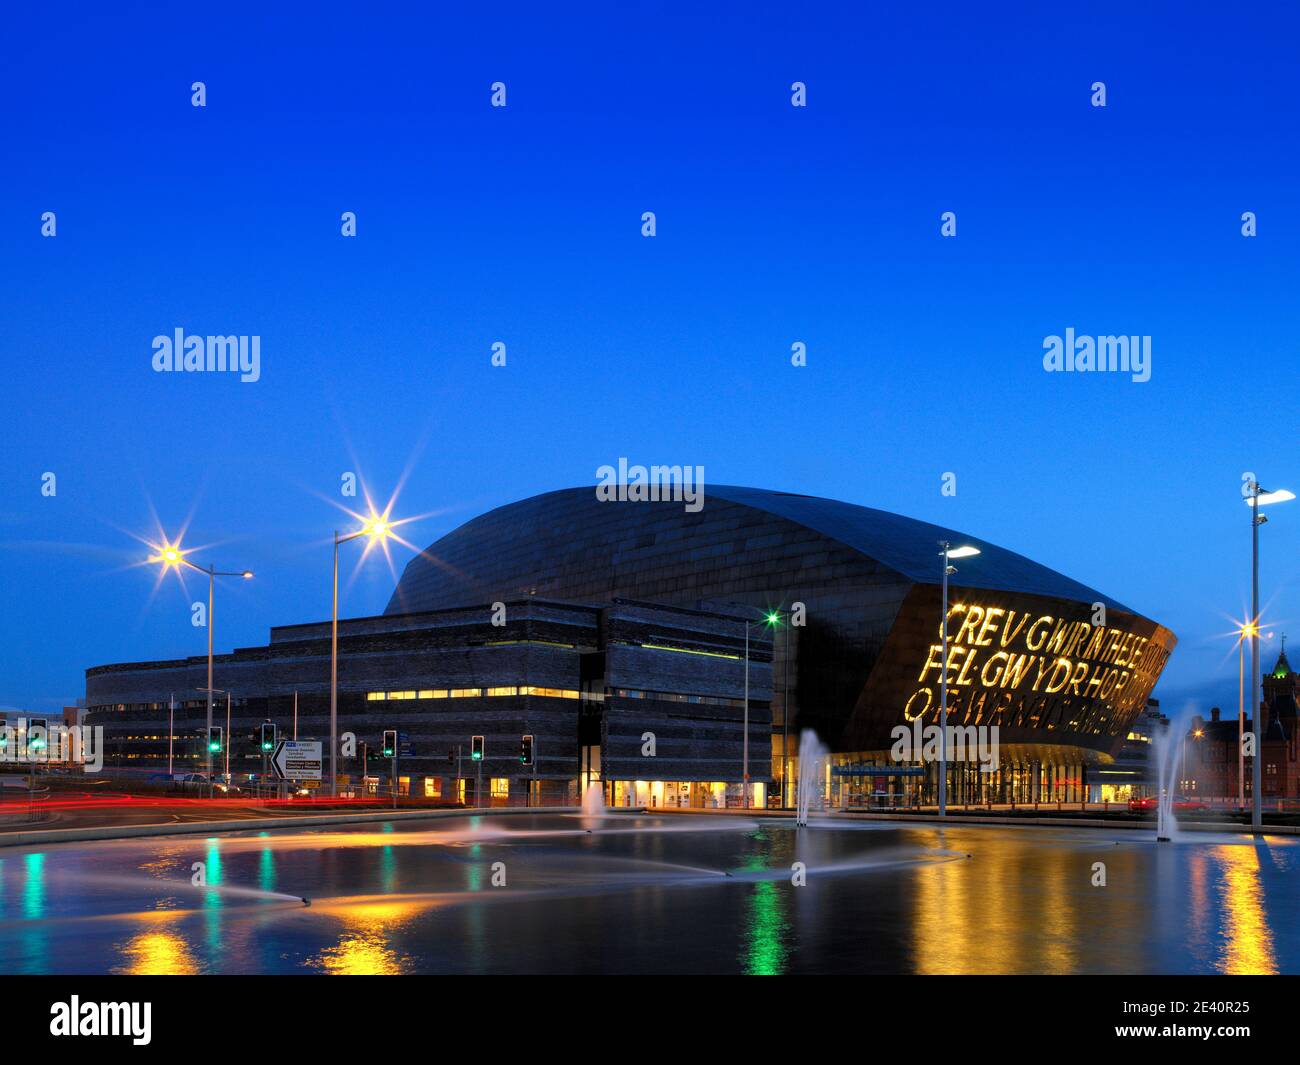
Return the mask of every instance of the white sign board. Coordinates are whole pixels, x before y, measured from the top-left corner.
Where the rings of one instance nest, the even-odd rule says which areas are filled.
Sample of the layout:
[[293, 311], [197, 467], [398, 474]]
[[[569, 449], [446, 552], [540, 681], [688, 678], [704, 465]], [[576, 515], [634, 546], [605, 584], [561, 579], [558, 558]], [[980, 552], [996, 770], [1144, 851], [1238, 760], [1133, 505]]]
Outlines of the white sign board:
[[320, 780], [322, 775], [322, 743], [318, 741], [298, 741], [284, 740], [278, 744], [271, 761], [272, 768], [279, 779], [293, 781]]

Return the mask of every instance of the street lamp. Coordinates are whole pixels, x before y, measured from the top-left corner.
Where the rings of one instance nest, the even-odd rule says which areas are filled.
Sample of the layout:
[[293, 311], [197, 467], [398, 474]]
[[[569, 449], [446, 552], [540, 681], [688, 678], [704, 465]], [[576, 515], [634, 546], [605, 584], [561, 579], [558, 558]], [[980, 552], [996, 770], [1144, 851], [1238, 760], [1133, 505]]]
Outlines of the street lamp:
[[334, 534], [332, 602], [330, 709], [330, 793], [332, 798], [337, 798], [337, 661], [338, 636], [338, 562], [340, 545], [362, 537], [368, 538], [372, 543], [381, 541], [392, 534], [393, 524], [387, 519], [387, 515], [376, 515], [372, 513], [361, 529], [343, 536], [336, 530]]
[[1252, 604], [1251, 615], [1252, 681], [1252, 729], [1254, 740], [1254, 751], [1252, 761], [1252, 829], [1262, 829], [1262, 732], [1259, 709], [1260, 671], [1259, 659], [1258, 528], [1267, 521], [1267, 517], [1259, 512], [1259, 507], [1295, 499], [1295, 494], [1287, 490], [1266, 491], [1257, 481], [1253, 480], [1245, 486], [1248, 493], [1244, 501], [1252, 510], [1251, 520], [1252, 534]]
[[742, 767], [742, 787], [744, 808], [748, 809], [750, 805], [750, 791], [748, 766], [749, 744], [749, 638], [750, 628], [755, 625], [763, 625], [774, 626], [780, 624], [780, 613], [776, 611], [767, 611], [763, 618], [745, 622], [744, 637], [744, 703], [743, 726]]
[[939, 542], [943, 559], [942, 572], [942, 622], [941, 627], [942, 649], [940, 731], [940, 762], [938, 804], [938, 815], [946, 818], [947, 780], [947, 679], [949, 656], [948, 625], [948, 577], [957, 571], [950, 563], [950, 559], [971, 557], [980, 554], [979, 548], [969, 545], [954, 547], [947, 540]]
[[[165, 569], [187, 567], [207, 576], [209, 583], [208, 609], [206, 618], [208, 637], [207, 664], [206, 736], [211, 733], [213, 710], [213, 644], [214, 622], [214, 587], [216, 577], [238, 577], [250, 580], [253, 576], [252, 570], [232, 571], [217, 571], [211, 566], [204, 568], [190, 561], [177, 545], [164, 545], [157, 555], [149, 560], [161, 563]], [[211, 754], [205, 741], [205, 771], [209, 784], [209, 798], [212, 798], [211, 771]]]
[[1238, 808], [1244, 808], [1244, 747], [1242, 742], [1245, 730], [1244, 703], [1244, 649], [1246, 637], [1254, 635], [1255, 629], [1253, 623], [1247, 622], [1238, 629], [1239, 667], [1238, 767]]

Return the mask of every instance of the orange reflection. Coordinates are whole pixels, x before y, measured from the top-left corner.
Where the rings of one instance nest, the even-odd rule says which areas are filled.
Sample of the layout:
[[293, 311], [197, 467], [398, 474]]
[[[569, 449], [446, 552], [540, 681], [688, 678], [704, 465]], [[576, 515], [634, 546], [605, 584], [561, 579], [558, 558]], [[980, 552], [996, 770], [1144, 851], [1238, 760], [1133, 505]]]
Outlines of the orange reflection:
[[190, 975], [199, 972], [199, 966], [183, 936], [167, 930], [154, 930], [140, 933], [127, 942], [120, 950], [129, 963], [113, 970], [118, 973], [132, 975]]
[[308, 961], [308, 965], [330, 974], [347, 975], [395, 975], [414, 970], [414, 960], [391, 945], [390, 938], [413, 918], [433, 906], [431, 901], [378, 901], [356, 904], [338, 903], [321, 905], [313, 902], [313, 915], [322, 913], [339, 918], [344, 927], [337, 944], [322, 950]]
[[1225, 926], [1222, 933], [1223, 943], [1219, 969], [1226, 974], [1277, 974], [1278, 968], [1271, 933], [1264, 910], [1264, 892], [1259, 876], [1259, 848], [1254, 846], [1229, 845], [1218, 847], [1216, 856], [1223, 867], [1220, 891], [1225, 913]]

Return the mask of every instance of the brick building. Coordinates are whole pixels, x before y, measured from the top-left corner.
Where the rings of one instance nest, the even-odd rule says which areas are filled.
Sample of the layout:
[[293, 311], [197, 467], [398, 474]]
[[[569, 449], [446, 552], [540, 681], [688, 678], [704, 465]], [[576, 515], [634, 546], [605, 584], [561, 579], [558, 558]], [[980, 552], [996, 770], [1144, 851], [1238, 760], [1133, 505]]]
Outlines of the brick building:
[[[1300, 675], [1290, 668], [1284, 645], [1273, 669], [1262, 678], [1263, 695], [1261, 700], [1262, 756], [1261, 778], [1265, 803], [1280, 799], [1300, 800], [1300, 731], [1297, 727]], [[1235, 800], [1238, 794], [1239, 745], [1239, 722], [1236, 714], [1226, 716], [1215, 706], [1208, 721], [1198, 715], [1193, 720], [1186, 739], [1186, 766], [1182, 774], [1184, 790], [1201, 798]], [[1248, 756], [1244, 761], [1244, 795], [1247, 802], [1252, 801], [1253, 763]], [[1246, 734], [1252, 731], [1252, 720], [1248, 715], [1245, 720]]]

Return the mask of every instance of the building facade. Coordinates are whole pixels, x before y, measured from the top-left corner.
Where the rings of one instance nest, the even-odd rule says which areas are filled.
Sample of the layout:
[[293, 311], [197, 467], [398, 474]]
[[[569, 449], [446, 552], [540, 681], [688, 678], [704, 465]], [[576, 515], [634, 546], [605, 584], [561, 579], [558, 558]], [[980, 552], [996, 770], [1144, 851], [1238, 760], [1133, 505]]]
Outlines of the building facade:
[[[573, 803], [589, 782], [607, 781], [611, 800], [624, 805], [714, 807], [742, 803], [737, 768], [744, 762], [746, 672], [751, 779], [769, 779], [771, 641], [751, 638], [746, 670], [744, 620], [721, 613], [621, 601], [598, 607], [528, 597], [480, 606], [348, 620], [339, 622], [338, 732], [355, 736], [355, 749], [339, 763], [345, 786], [392, 773], [380, 750], [385, 729], [399, 732], [397, 775], [402, 792], [484, 804]], [[227, 729], [231, 777], [237, 782], [265, 771], [258, 733], [263, 721], [275, 722], [281, 738], [329, 739], [330, 624], [326, 622], [273, 628], [269, 644], [214, 657], [214, 687], [231, 695], [217, 697], [213, 725]], [[174, 773], [204, 770], [206, 655], [180, 661], [128, 663], [87, 670], [88, 723], [105, 725], [108, 768], [159, 772], [172, 763]], [[483, 737], [483, 762], [471, 761], [472, 737]], [[532, 737], [532, 763], [522, 764], [524, 736]], [[213, 772], [224, 774], [225, 752]]]
[[[356, 734], [411, 712], [410, 766], [448, 786], [434, 763], [473, 733], [500, 738], [491, 780], [519, 778], [506, 772], [522, 732], [534, 731], [538, 741], [537, 795], [549, 800], [599, 779], [611, 802], [738, 796], [747, 763], [755, 803], [792, 804], [799, 770], [799, 737], [806, 729], [832, 751], [819, 788], [832, 803], [846, 806], [932, 802], [938, 783], [933, 758], [899, 757], [893, 745], [898, 727], [939, 721], [943, 624], [949, 631], [947, 719], [954, 728], [993, 731], [999, 742], [995, 766], [949, 759], [949, 795], [953, 802], [1083, 800], [1127, 741], [1176, 640], [1168, 630], [1099, 592], [995, 544], [901, 516], [824, 498], [714, 485], [697, 511], [673, 501], [602, 501], [590, 487], [552, 492], [498, 508], [447, 534], [409, 561], [383, 616], [340, 624], [340, 714]], [[269, 646], [219, 657], [215, 686], [246, 693], [249, 724], [265, 713], [283, 722], [294, 691], [316, 737], [328, 678], [328, 625], [274, 628]], [[169, 691], [190, 691], [186, 712], [193, 715], [204, 659], [100, 667], [87, 671], [89, 718], [108, 721], [131, 706], [136, 717], [121, 720], [122, 758], [157, 761], [159, 721]], [[940, 540], [980, 547], [952, 576], [948, 618], [941, 619]], [[509, 638], [491, 626], [494, 605], [505, 605]]]

